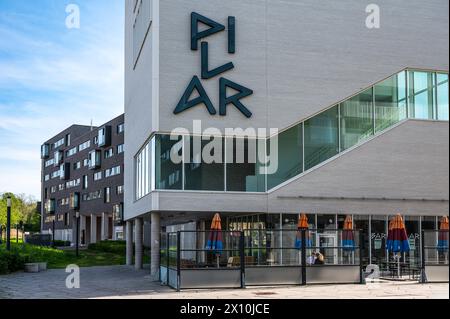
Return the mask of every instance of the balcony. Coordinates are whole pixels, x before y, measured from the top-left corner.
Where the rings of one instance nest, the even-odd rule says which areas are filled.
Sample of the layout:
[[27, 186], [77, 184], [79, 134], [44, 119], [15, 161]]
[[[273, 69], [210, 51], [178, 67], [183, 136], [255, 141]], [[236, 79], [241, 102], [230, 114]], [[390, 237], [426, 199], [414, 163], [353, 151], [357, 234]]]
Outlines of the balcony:
[[59, 174], [61, 180], [69, 180], [70, 178], [70, 163], [64, 163], [60, 165]]
[[89, 153], [89, 169], [93, 170], [101, 167], [101, 150], [94, 150]]
[[41, 145], [41, 159], [45, 159], [49, 158], [50, 152], [50, 145], [48, 144], [45, 144]]
[[117, 226], [121, 226], [124, 224], [123, 207], [123, 203], [121, 203], [113, 206], [113, 213], [114, 225]]
[[57, 151], [55, 152], [54, 153], [54, 167], [58, 167], [59, 165], [63, 163], [63, 151]]
[[54, 199], [47, 199], [46, 203], [45, 204], [45, 209], [48, 215], [49, 214], [55, 214], [56, 208], [56, 200]]
[[111, 144], [111, 133], [112, 129], [111, 126], [105, 126], [98, 130], [98, 138], [97, 136], [98, 146], [101, 147], [109, 147]]
[[70, 194], [70, 209], [75, 210], [79, 210], [80, 208], [80, 193], [76, 192]]

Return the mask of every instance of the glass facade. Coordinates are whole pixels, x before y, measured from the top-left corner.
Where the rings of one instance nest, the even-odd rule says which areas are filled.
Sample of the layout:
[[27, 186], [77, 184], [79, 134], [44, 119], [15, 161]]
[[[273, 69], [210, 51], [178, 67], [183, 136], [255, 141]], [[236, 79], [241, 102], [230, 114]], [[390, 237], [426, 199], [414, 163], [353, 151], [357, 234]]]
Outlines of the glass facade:
[[407, 101], [406, 100], [406, 71], [404, 71], [374, 86], [375, 118], [375, 132], [379, 132], [384, 130], [406, 118]]
[[185, 190], [199, 190], [224, 191], [224, 142], [223, 138], [211, 138], [205, 141], [205, 137], [193, 136], [184, 138], [184, 150], [190, 150], [189, 155], [185, 154], [185, 162], [184, 166], [185, 174]]
[[[136, 159], [136, 197], [137, 199], [141, 198], [146, 195], [150, 193], [150, 168], [149, 164], [151, 152], [150, 154], [150, 146], [151, 145], [147, 144], [138, 155]], [[106, 176], [106, 170], [105, 172], [105, 178]], [[110, 174], [109, 169], [108, 172]]]
[[[155, 139], [155, 189], [173, 189], [182, 190], [182, 163], [181, 159], [183, 155], [182, 152], [182, 136], [175, 137], [171, 139], [171, 135], [156, 135]], [[175, 160], [171, 160], [171, 150], [180, 158], [179, 163]]]
[[437, 74], [437, 119], [440, 120], [444, 120], [448, 121], [449, 119], [449, 93], [448, 78], [448, 74], [438, 73]]
[[[246, 247], [258, 247], [257, 242], [264, 243], [274, 249], [266, 259], [278, 265], [293, 265], [299, 263], [299, 250], [295, 248], [295, 239], [299, 214], [280, 213], [282, 214], [262, 214], [258, 215], [227, 217], [224, 225], [229, 230], [242, 230], [246, 231], [247, 240], [252, 240], [252, 246], [248, 242]], [[389, 220], [394, 215], [352, 215], [354, 230], [362, 230], [361, 257], [364, 265], [375, 264], [384, 270], [393, 259], [393, 253], [387, 252], [386, 247]], [[346, 264], [351, 258], [356, 258], [337, 248], [341, 245], [342, 238], [339, 231], [342, 231], [346, 215], [332, 214], [307, 214], [310, 233], [311, 244], [324, 254], [326, 264]], [[434, 216], [403, 216], [410, 247], [410, 252], [402, 256], [402, 261], [416, 267], [420, 265], [421, 244], [420, 239], [421, 231], [436, 231], [438, 227], [438, 220], [442, 217]], [[425, 236], [425, 246], [437, 246], [437, 233], [433, 236]], [[437, 252], [433, 250], [426, 250], [427, 260], [440, 260]], [[257, 258], [258, 249], [252, 252], [246, 251], [247, 255]], [[355, 238], [355, 242], [359, 244], [359, 238]], [[265, 230], [259, 233], [258, 230]], [[261, 234], [265, 234], [261, 239]]]
[[244, 138], [226, 138], [226, 190], [229, 191], [252, 192], [265, 192], [265, 169], [260, 160], [260, 149], [262, 146], [261, 154], [265, 154], [265, 141], [261, 140]]
[[345, 150], [357, 144], [361, 141], [366, 139], [374, 133], [373, 126], [373, 88], [363, 92], [341, 104], [340, 109], [340, 131], [341, 151]]
[[410, 93], [409, 98], [409, 102], [411, 107], [409, 109], [411, 118], [422, 119], [433, 119], [433, 110], [435, 94], [435, 80], [434, 73], [428, 72], [417, 71], [409, 72], [409, 91]]
[[[281, 133], [277, 136], [278, 150], [278, 170], [273, 174], [268, 174], [267, 177], [268, 190], [290, 179], [303, 172], [303, 125], [299, 124]], [[275, 138], [271, 138], [268, 143], [273, 143]], [[270, 144], [267, 148], [270, 149]]]
[[336, 106], [304, 122], [304, 134], [305, 170], [307, 170], [336, 155], [339, 153], [338, 136], [338, 107]]
[[[322, 112], [268, 139], [221, 137], [201, 140], [199, 151], [189, 142], [189, 152], [182, 154], [182, 144], [193, 140], [192, 135], [178, 136], [175, 140], [171, 140], [169, 135], [157, 135], [152, 139], [152, 148], [145, 148], [135, 158], [137, 199], [150, 192], [148, 185], [149, 178], [142, 175], [151, 175], [154, 179], [151, 189], [164, 190], [182, 190], [252, 192], [266, 192], [323, 162], [383, 131], [395, 124], [407, 118], [438, 120], [449, 120], [448, 93], [448, 74], [411, 70], [405, 70]], [[154, 154], [153, 176], [147, 166], [151, 154]], [[273, 159], [277, 160], [276, 171], [266, 168], [267, 164], [273, 165]], [[222, 141], [222, 147], [213, 148], [214, 141]], [[277, 145], [276, 154], [270, 154], [273, 145]], [[171, 150], [173, 152], [178, 161], [171, 161]], [[203, 158], [205, 154], [214, 159], [212, 162]]]

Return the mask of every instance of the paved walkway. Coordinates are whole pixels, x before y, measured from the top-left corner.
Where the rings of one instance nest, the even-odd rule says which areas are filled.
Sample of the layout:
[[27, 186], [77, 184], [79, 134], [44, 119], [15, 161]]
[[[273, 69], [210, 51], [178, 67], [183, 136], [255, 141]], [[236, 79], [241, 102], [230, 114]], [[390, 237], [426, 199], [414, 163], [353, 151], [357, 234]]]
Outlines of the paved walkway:
[[243, 298], [247, 299], [278, 298], [284, 299], [289, 298], [303, 299], [314, 298], [388, 298], [392, 299], [415, 298], [449, 298], [449, 284], [419, 284], [407, 282], [393, 282], [371, 283], [364, 285], [316, 285], [304, 287], [264, 287], [241, 289], [215, 290], [186, 290], [178, 293], [171, 289], [151, 281], [148, 270], [135, 271], [133, 267], [123, 266], [80, 268], [80, 289], [66, 289], [66, 279], [69, 274], [62, 270], [51, 270], [35, 274], [17, 273], [5, 276], [0, 276], [0, 298], [11, 298], [32, 299], [36, 298], [50, 299], [61, 298], [65, 299], [84, 298], [130, 298], [153, 299], [175, 299], [179, 298], [188, 299], [214, 299], [218, 298], [237, 299]]

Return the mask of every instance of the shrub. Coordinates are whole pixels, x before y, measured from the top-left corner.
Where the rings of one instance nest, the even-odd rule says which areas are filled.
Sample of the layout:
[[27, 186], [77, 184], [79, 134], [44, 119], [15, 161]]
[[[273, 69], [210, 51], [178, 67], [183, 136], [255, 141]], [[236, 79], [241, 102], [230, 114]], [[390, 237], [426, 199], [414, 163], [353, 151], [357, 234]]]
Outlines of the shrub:
[[1, 251], [0, 254], [0, 275], [5, 274], [7, 274], [9, 272], [8, 269], [8, 265], [6, 261], [4, 260], [3, 259]]
[[14, 272], [23, 269], [26, 262], [28, 262], [29, 258], [20, 254], [16, 249], [12, 249], [11, 251], [3, 250], [5, 249], [0, 249], [0, 274], [4, 274]]
[[89, 250], [107, 252], [111, 253], [124, 255], [126, 251], [126, 242], [124, 241], [102, 241], [93, 244], [89, 244], [88, 248]]
[[60, 264], [62, 260], [64, 260], [65, 256], [63, 251], [47, 247], [27, 244], [21, 244], [17, 245], [12, 245], [10, 251], [7, 251], [4, 246], [0, 246], [0, 274], [5, 274], [18, 271], [23, 270], [25, 263], [40, 262], [48, 262], [49, 265], [56, 264]]
[[55, 239], [54, 244], [57, 247], [66, 247], [70, 246], [71, 242], [70, 241], [56, 240]]

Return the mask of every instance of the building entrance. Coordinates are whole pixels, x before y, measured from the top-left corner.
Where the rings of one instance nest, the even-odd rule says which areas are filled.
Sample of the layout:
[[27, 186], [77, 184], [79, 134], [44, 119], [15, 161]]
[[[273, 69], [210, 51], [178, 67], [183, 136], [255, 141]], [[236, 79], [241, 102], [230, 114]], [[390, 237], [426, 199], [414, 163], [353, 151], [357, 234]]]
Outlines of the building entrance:
[[319, 243], [320, 251], [324, 256], [325, 258], [325, 263], [328, 264], [338, 264], [338, 249], [335, 247], [339, 246], [336, 233], [317, 233], [316, 238], [317, 236], [316, 242]]

